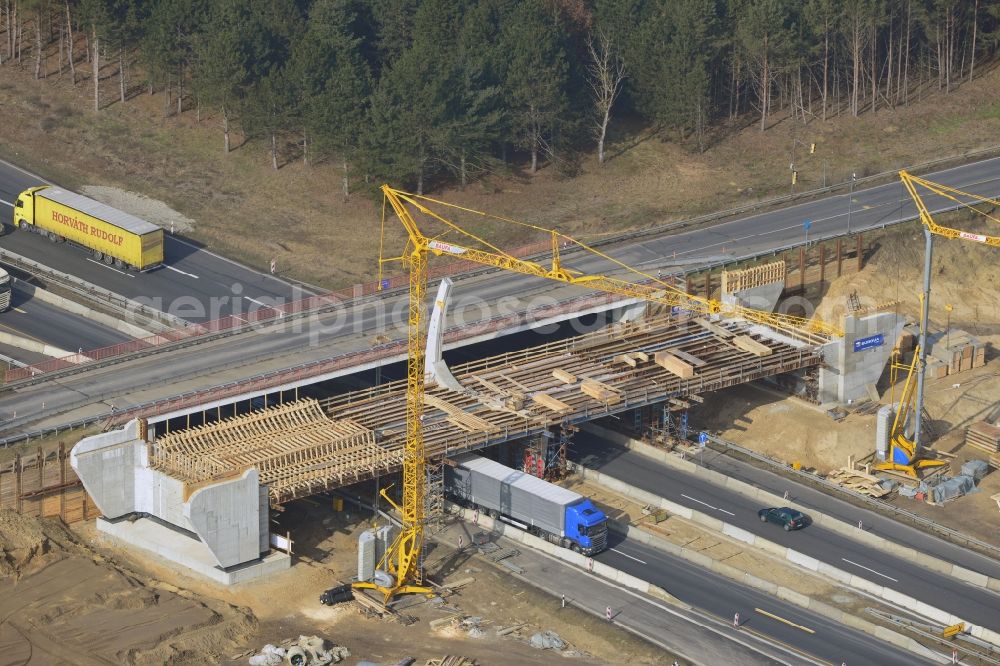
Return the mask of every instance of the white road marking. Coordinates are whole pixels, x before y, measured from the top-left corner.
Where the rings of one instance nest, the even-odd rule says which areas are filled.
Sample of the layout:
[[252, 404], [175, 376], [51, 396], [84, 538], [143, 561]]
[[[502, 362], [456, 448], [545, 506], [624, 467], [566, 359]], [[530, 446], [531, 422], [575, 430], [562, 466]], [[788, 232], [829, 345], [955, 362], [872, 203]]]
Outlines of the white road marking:
[[733, 517], [735, 514], [731, 512], [709, 504], [705, 502], [689, 496], [683, 493], [681, 496], [710, 508], [727, 514]]
[[15, 308], [11, 308], [15, 311], [22, 314], [27, 314], [24, 310], [18, 307], [13, 307]]
[[635, 557], [621, 551], [615, 548], [608, 548], [610, 550], [642, 564], [644, 565], [648, 563], [639, 559]]
[[861, 568], [866, 570], [870, 572], [885, 578], [898, 583], [898, 579], [889, 576], [881, 573], [875, 570], [865, 566], [857, 563], [845, 558], [842, 558], [843, 561]]
[[181, 270], [169, 265], [165, 265], [166, 268], [190, 277], [195, 279], [199, 279], [199, 276]]
[[125, 276], [134, 279], [135, 275], [129, 273], [115, 268], [107, 265], [101, 262], [95, 260], [88, 257], [86, 260], [92, 263], [94, 263], [102, 267], [119, 273]]
[[2, 203], [11, 207], [13, 207], [13, 203], [9, 202], [5, 200], [0, 200], [0, 203]]

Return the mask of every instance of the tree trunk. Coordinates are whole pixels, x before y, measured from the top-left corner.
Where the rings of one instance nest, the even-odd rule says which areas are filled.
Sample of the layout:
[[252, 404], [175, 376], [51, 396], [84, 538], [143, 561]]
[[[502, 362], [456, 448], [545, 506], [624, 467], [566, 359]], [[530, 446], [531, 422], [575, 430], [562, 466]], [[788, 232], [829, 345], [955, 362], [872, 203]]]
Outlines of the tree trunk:
[[224, 104], [222, 108], [223, 125], [224, 139], [224, 153], [227, 154], [230, 152], [230, 133], [228, 113]]
[[853, 77], [852, 84], [852, 98], [851, 102], [852, 114], [856, 118], [859, 114], [860, 73], [861, 35], [860, 18], [856, 15], [854, 18], [852, 34]]
[[96, 26], [92, 26], [93, 40], [93, 49], [92, 62], [94, 90], [94, 111], [97, 112], [100, 110], [99, 67], [99, 39], [96, 32]]
[[74, 39], [70, 9], [69, 0], [67, 0], [65, 4], [66, 14], [66, 25], [68, 41], [67, 52], [72, 81], [74, 87], [76, 82], [74, 54]]
[[41, 8], [39, 7], [36, 13], [35, 21], [36, 45], [36, 60], [34, 78], [37, 80], [42, 78], [42, 51], [41, 28], [42, 21]]
[[273, 171], [278, 169], [277, 155], [276, 140], [276, 133], [272, 130], [270, 134], [271, 142], [271, 157]]
[[978, 8], [979, 0], [975, 0], [973, 12], [973, 23], [971, 43], [969, 82], [973, 79], [974, 72], [975, 54], [977, 33], [978, 15]]
[[908, 70], [910, 50], [911, 22], [911, 0], [907, 1], [907, 16], [906, 45], [904, 59], [903, 82], [903, 100], [904, 106], [908, 106]]
[[308, 157], [308, 137], [304, 133], [302, 142], [303, 150], [303, 161], [304, 165], [308, 166], [309, 162]]
[[126, 94], [125, 71], [124, 47], [120, 47], [119, 52], [119, 76], [120, 100], [122, 104], [126, 104]]
[[201, 115], [200, 96], [196, 96], [196, 122], [199, 123], [201, 122]]
[[181, 72], [178, 77], [177, 100], [177, 114], [179, 117], [182, 113], [183, 95], [182, 83], [183, 77]]
[[531, 150], [531, 162], [530, 173], [535, 174], [537, 170], [538, 158], [538, 152], [537, 145], [533, 143]]
[[423, 192], [424, 177], [423, 170], [423, 162], [423, 160], [418, 168], [417, 194], [422, 196]]
[[894, 23], [892, 9], [890, 6], [889, 25], [889, 33], [887, 41], [888, 52], [887, 57], [887, 83], [885, 97], [886, 103], [892, 106], [892, 89], [893, 67], [893, 47], [894, 49], [893, 34]]
[[765, 123], [768, 111], [769, 83], [770, 71], [769, 73], [768, 46], [768, 40], [769, 36], [765, 34], [764, 39], [763, 62], [761, 78], [761, 92], [760, 96], [761, 102], [761, 117], [760, 130], [762, 133], [765, 129]]
[[827, 27], [824, 36], [824, 49], [823, 72], [823, 80], [822, 103], [823, 107], [822, 112], [822, 118], [825, 122], [827, 118], [828, 77], [829, 51], [829, 27]]
[[461, 187], [465, 188], [467, 184], [467, 165], [466, 154], [464, 149], [460, 157], [460, 177]]
[[871, 71], [871, 110], [873, 114], [876, 110], [878, 80], [876, 50], [877, 35], [876, 26], [876, 17], [873, 10], [871, 26], [871, 63], [870, 67]]
[[[61, 80], [63, 73], [64, 55], [65, 33], [65, 26], [60, 22], [59, 29], [59, 50], [58, 67], [59, 77]], [[1, 58], [0, 62], [2, 62]]]
[[346, 159], [343, 162], [343, 169], [342, 186], [344, 199], [345, 203], [349, 197], [349, 184], [348, 167], [348, 163]]
[[606, 108], [602, 120], [598, 143], [598, 161], [600, 165], [603, 165], [605, 160], [605, 149], [606, 129], [609, 123], [610, 115], [610, 108]]

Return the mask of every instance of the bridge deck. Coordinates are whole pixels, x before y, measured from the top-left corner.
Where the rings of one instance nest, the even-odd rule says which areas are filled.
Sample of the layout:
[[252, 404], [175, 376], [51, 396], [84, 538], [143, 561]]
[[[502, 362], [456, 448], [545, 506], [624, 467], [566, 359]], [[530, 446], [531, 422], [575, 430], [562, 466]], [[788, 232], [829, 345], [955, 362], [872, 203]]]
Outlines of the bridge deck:
[[[821, 364], [817, 348], [744, 322], [722, 321], [712, 324], [700, 319], [659, 316], [452, 367], [463, 393], [429, 385], [426, 392], [423, 432], [427, 456], [433, 458], [536, 434], [551, 426], [586, 421], [629, 409], [714, 390]], [[213, 433], [184, 431], [161, 437], [154, 445], [165, 470], [194, 482], [267, 461], [267, 479], [272, 479], [271, 503], [279, 503], [399, 469], [405, 440], [406, 412], [405, 380], [322, 400], [322, 413], [310, 400], [292, 404], [309, 404], [307, 424], [300, 423], [302, 417], [236, 417], [206, 427]], [[336, 424], [351, 424], [352, 447], [321, 446], [322, 432], [336, 433]], [[679, 365], [655, 354], [665, 351], [682, 361]], [[211, 470], [205, 470], [203, 460], [215, 461]], [[299, 435], [304, 427], [313, 435], [304, 439]], [[359, 457], [357, 445], [362, 444], [366, 454]], [[320, 474], [307, 473], [317, 469], [329, 470]], [[247, 448], [262, 452], [246, 455]]]

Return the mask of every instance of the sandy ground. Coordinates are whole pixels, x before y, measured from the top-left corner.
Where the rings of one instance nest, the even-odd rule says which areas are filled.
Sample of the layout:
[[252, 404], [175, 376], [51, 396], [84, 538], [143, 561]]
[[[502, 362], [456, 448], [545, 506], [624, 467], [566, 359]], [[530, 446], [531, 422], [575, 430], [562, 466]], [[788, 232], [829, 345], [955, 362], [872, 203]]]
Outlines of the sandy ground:
[[[116, 548], [90, 524], [76, 524], [71, 531], [56, 523], [0, 513], [0, 616], [8, 619], [0, 628], [0, 654], [33, 656], [29, 664], [166, 663], [174, 664], [205, 663], [245, 664], [252, 650], [304, 635], [318, 635], [353, 652], [346, 664], [366, 660], [391, 664], [411, 655], [420, 663], [449, 654], [473, 657], [481, 665], [529, 666], [544, 661], [584, 665], [621, 663], [621, 655], [629, 654], [637, 665], [658, 665], [664, 655], [656, 648], [572, 607], [555, 614], [558, 600], [512, 578], [491, 563], [455, 553], [453, 548], [430, 544], [426, 569], [434, 582], [447, 583], [466, 578], [474, 578], [446, 600], [464, 616], [479, 616], [483, 636], [474, 638], [457, 626], [431, 630], [429, 621], [449, 615], [428, 603], [419, 603], [402, 611], [418, 620], [408, 627], [394, 620], [367, 617], [355, 603], [326, 607], [317, 602], [320, 592], [353, 576], [356, 559], [356, 538], [368, 518], [354, 511], [334, 512], [325, 504], [302, 500], [289, 506], [275, 530], [292, 529], [296, 556], [293, 568], [265, 580], [226, 588], [182, 574], [161, 559]], [[569, 645], [565, 653], [541, 652], [527, 644], [532, 633], [552, 629]], [[505, 637], [497, 637], [496, 629], [522, 623], [526, 626]], [[73, 660], [68, 654], [82, 654], [91, 659]]]
[[257, 630], [257, 622], [251, 610], [179, 589], [133, 569], [115, 557], [105, 557], [55, 520], [40, 521], [2, 510], [0, 520], [0, 664], [200, 664], [219, 660], [225, 652], [249, 639]]
[[[925, 404], [936, 439], [930, 443], [934, 449], [955, 455], [950, 471], [957, 474], [963, 461], [985, 458], [978, 450], [964, 447], [965, 428], [975, 421], [1000, 419], [1000, 303], [996, 295], [1000, 277], [999, 249], [956, 240], [939, 239], [935, 245], [930, 319], [932, 331], [943, 331], [949, 320], [945, 305], [951, 303], [950, 326], [967, 331], [989, 345], [986, 366], [926, 382]], [[849, 454], [859, 460], [874, 451], [875, 415], [850, 414], [838, 423], [814, 405], [756, 385], [747, 385], [721, 391], [690, 411], [693, 427], [719, 431], [722, 437], [787, 462], [798, 462], [823, 474], [846, 465]], [[916, 225], [906, 225], [877, 238], [878, 249], [861, 272], [833, 281], [817, 309], [823, 318], [844, 311], [848, 295], [856, 291], [863, 305], [899, 301], [896, 311], [909, 321], [916, 321], [923, 260], [923, 236]], [[981, 482], [978, 492], [936, 507], [905, 498], [893, 499], [896, 504], [1000, 547], [1000, 512], [990, 496], [1000, 491], [1000, 474], [994, 471]], [[899, 399], [900, 385], [892, 393], [887, 371], [878, 385], [882, 404]], [[955, 228], [984, 231], [988, 228], [973, 219], [950, 219]]]

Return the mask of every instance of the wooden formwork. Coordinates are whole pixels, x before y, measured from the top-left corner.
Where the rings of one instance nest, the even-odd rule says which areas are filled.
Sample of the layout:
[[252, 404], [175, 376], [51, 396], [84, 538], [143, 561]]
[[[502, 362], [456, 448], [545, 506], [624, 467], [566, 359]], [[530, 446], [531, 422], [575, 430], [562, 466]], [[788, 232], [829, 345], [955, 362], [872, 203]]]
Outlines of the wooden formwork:
[[[821, 363], [814, 346], [789, 344], [780, 338], [763, 336], [760, 328], [733, 321], [721, 321], [711, 324], [695, 318], [677, 320], [662, 316], [618, 325], [574, 338], [547, 343], [531, 349], [498, 355], [452, 367], [452, 373], [463, 387], [462, 394], [434, 386], [426, 387], [427, 406], [448, 405], [448, 412], [428, 408], [423, 425], [424, 446], [429, 458], [529, 435], [547, 427], [577, 422], [637, 406], [677, 399]], [[402, 450], [405, 434], [405, 382], [401, 381], [354, 392], [321, 401], [331, 417], [350, 419], [382, 434], [384, 447]], [[494, 401], [483, 399], [483, 387], [494, 386], [503, 391], [518, 389], [529, 399], [518, 412], [489, 407]], [[685, 378], [653, 361], [661, 351], [687, 360], [693, 370]], [[466, 420], [480, 424], [475, 430], [456, 426], [456, 408], [466, 415]], [[755, 353], [749, 352], [733, 340], [753, 341]], [[635, 364], [619, 362], [626, 354]], [[761, 356], [762, 348], [771, 352]]]
[[346, 485], [398, 466], [402, 459], [401, 452], [388, 450], [376, 444], [372, 431], [349, 419], [329, 419], [315, 400], [308, 399], [289, 403], [162, 436], [151, 445], [151, 463], [154, 468], [193, 485], [234, 476], [250, 468], [258, 469], [261, 484], [267, 486], [271, 503], [276, 505], [337, 486]]
[[99, 512], [70, 465], [67, 447], [61, 442], [38, 447], [25, 453], [16, 454], [9, 460], [0, 464], [0, 509], [9, 509], [25, 515], [44, 517], [57, 517], [68, 523], [74, 522], [96, 516]]
[[[786, 293], [801, 295], [808, 293], [821, 292], [824, 284], [840, 276], [860, 271], [872, 248], [861, 233], [853, 236], [822, 241], [809, 246], [803, 246], [778, 253], [777, 258], [784, 263], [784, 280]], [[740, 268], [738, 262], [720, 269], [689, 273], [685, 277], [684, 290], [688, 293], [713, 298], [720, 296], [727, 271], [732, 276], [738, 271], [745, 270], [752, 271], [747, 275], [753, 275], [754, 269], [763, 267]]]
[[[723, 320], [712, 323], [692, 317], [678, 319], [663, 315], [617, 325], [584, 335], [454, 366], [452, 372], [464, 390], [452, 391], [436, 386], [426, 388], [423, 434], [427, 458], [438, 459], [446, 454], [533, 435], [553, 426], [566, 426], [610, 413], [659, 402], [682, 402], [685, 397], [819, 364], [816, 346], [768, 335], [763, 327]], [[150, 447], [153, 466], [192, 485], [229, 477], [256, 467], [274, 505], [400, 469], [406, 433], [406, 381], [399, 381], [321, 401], [302, 400], [159, 437]], [[677, 365], [661, 362], [669, 357], [685, 364], [685, 372], [677, 372]]]

